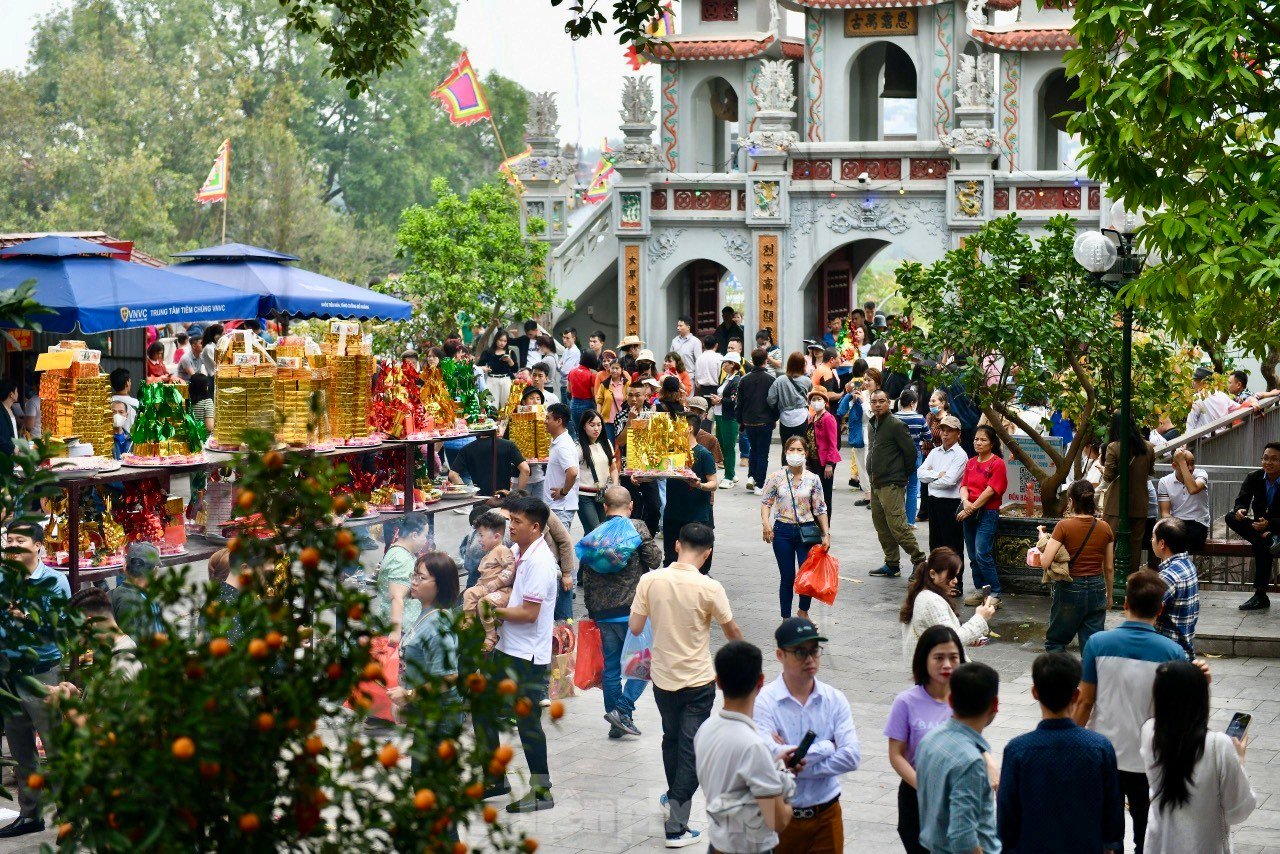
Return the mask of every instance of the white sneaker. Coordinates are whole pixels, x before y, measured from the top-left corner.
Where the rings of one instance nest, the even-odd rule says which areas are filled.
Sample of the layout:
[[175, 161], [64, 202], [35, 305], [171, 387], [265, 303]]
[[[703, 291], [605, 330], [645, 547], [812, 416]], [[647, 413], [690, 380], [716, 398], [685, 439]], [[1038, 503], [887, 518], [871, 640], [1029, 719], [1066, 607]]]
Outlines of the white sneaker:
[[749, 490], [753, 490], [757, 487], [752, 477], [748, 477], [746, 481], [746, 488]]
[[721, 489], [729, 489], [733, 487], [736, 483], [731, 479], [725, 479], [720, 482], [719, 487]]
[[763, 496], [764, 492], [763, 488], [755, 488], [753, 491], [755, 496]]
[[679, 848], [686, 847], [697, 844], [700, 841], [701, 833], [695, 830], [688, 829], [678, 836], [667, 836], [665, 843], [665, 848]]

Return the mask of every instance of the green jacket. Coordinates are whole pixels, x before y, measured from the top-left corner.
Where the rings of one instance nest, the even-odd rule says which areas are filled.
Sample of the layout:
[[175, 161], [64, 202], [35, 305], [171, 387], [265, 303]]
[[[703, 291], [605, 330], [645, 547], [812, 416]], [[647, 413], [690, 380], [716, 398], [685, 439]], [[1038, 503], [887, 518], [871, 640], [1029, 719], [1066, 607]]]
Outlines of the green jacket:
[[890, 485], [905, 486], [915, 468], [917, 452], [906, 424], [891, 413], [881, 417], [872, 417], [869, 422], [868, 463], [872, 488]]
[[114, 619], [122, 630], [136, 641], [140, 643], [163, 628], [157, 605], [145, 591], [128, 581], [124, 581], [111, 591], [110, 597]]

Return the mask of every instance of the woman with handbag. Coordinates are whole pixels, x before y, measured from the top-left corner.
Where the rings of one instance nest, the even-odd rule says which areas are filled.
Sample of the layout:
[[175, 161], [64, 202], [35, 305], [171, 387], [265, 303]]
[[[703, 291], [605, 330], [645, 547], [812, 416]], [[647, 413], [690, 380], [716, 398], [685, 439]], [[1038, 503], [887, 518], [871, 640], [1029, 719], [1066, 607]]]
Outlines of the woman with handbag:
[[[769, 476], [764, 487], [761, 502], [761, 517], [764, 542], [772, 544], [780, 575], [779, 598], [782, 619], [791, 618], [796, 572], [808, 557], [811, 547], [820, 543], [829, 549], [830, 543], [827, 509], [820, 478], [806, 468], [806, 450], [803, 436], [791, 436], [784, 444], [785, 467]], [[798, 616], [807, 619], [812, 598], [801, 595]]]
[[832, 512], [833, 488], [835, 467], [842, 460], [838, 448], [838, 426], [835, 418], [828, 409], [828, 396], [823, 390], [816, 388], [811, 390], [807, 398], [810, 410], [809, 417], [804, 436], [806, 447], [806, 465], [809, 471], [817, 475], [821, 482], [829, 519]]
[[595, 397], [596, 409], [600, 414], [605, 425], [605, 436], [611, 444], [616, 443], [618, 435], [618, 420], [623, 408], [630, 385], [630, 379], [619, 362], [613, 361], [603, 373], [603, 378], [599, 379], [595, 387]]
[[1069, 554], [1069, 580], [1053, 581], [1050, 616], [1046, 632], [1045, 650], [1050, 652], [1063, 650], [1073, 637], [1078, 637], [1081, 651], [1090, 637], [1105, 628], [1105, 615], [1111, 600], [1114, 577], [1114, 533], [1106, 521], [1098, 519], [1094, 485], [1085, 480], [1076, 480], [1068, 489], [1070, 516], [1057, 523], [1041, 556], [1041, 566], [1049, 573], [1053, 573], [1053, 561], [1061, 548]]
[[606, 488], [620, 483], [618, 464], [611, 443], [603, 433], [603, 419], [598, 411], [588, 410], [582, 414], [578, 422], [579, 448], [578, 482], [581, 499], [579, 505], [579, 517], [583, 525], [584, 535], [592, 531], [604, 520], [603, 498]]

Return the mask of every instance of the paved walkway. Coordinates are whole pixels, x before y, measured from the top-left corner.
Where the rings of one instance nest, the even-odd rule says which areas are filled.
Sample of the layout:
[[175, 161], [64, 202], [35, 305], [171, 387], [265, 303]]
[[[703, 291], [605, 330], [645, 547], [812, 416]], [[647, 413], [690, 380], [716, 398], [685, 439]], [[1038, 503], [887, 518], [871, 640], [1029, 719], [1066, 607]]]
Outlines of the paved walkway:
[[[812, 614], [831, 641], [820, 676], [847, 693], [862, 746], [863, 766], [845, 778], [843, 800], [848, 852], [901, 852], [895, 829], [897, 777], [890, 768], [882, 730], [893, 696], [909, 684], [908, 667], [902, 660], [897, 615], [906, 581], [868, 578], [866, 572], [882, 562], [867, 510], [853, 507], [854, 497], [845, 485], [836, 490], [833, 552], [841, 561], [842, 588], [834, 608], [815, 603]], [[607, 740], [600, 692], [594, 689], [568, 701], [565, 718], [548, 729], [556, 808], [518, 820], [541, 844], [540, 853], [664, 851], [658, 798], [665, 788], [660, 756], [660, 720], [648, 691], [640, 701], [635, 720], [645, 735], [616, 741]], [[1211, 726], [1222, 730], [1233, 711], [1249, 711], [1254, 719], [1247, 766], [1260, 806], [1232, 837], [1239, 854], [1280, 854], [1280, 718], [1280, 661], [1255, 658], [1215, 658]], [[765, 649], [767, 680], [777, 675], [771, 636], [778, 621], [776, 564], [759, 536], [757, 500], [741, 488], [717, 493], [718, 539], [714, 573], [726, 585], [736, 618], [748, 638]], [[987, 734], [998, 753], [1009, 739], [1034, 727], [1040, 715], [1030, 695], [1030, 665], [1041, 646], [1047, 599], [1010, 596], [994, 622], [1000, 637], [973, 655], [1001, 672], [1001, 712]], [[466, 519], [447, 513], [438, 523], [440, 545], [454, 545]], [[13, 843], [0, 842], [0, 853], [37, 850], [39, 842], [52, 842], [52, 831]], [[693, 825], [706, 827], [701, 793], [695, 798]], [[924, 543], [928, 528], [921, 523], [918, 533]], [[724, 639], [713, 629], [714, 644]], [[842, 469], [836, 484], [848, 479]]]

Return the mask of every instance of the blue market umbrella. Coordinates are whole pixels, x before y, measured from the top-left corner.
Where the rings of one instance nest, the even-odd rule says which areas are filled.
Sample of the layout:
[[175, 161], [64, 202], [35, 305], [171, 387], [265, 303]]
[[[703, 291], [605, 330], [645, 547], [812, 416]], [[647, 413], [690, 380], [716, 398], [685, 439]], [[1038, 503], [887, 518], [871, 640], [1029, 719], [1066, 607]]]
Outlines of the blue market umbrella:
[[289, 265], [296, 257], [266, 249], [242, 244], [227, 244], [177, 254], [173, 257], [190, 259], [165, 268], [175, 273], [235, 288], [260, 297], [258, 315], [266, 316], [273, 312], [294, 316], [329, 317], [392, 320], [407, 320], [413, 311], [410, 303], [364, 288]]
[[0, 290], [12, 290], [30, 279], [35, 281], [34, 299], [55, 312], [37, 318], [46, 331], [71, 334], [77, 327], [85, 334], [168, 323], [204, 322], [257, 316], [257, 299], [238, 290], [214, 284], [198, 283], [163, 269], [157, 269], [111, 257], [117, 251], [109, 247], [77, 238], [49, 235], [0, 250]]

